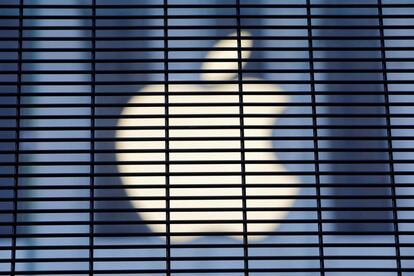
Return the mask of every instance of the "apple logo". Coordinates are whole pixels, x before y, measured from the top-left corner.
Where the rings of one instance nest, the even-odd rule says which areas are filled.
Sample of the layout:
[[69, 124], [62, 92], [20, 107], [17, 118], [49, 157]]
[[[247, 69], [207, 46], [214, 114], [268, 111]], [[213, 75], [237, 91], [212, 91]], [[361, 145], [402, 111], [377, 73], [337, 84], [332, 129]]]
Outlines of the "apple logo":
[[[243, 232], [241, 158], [240, 147], [239, 88], [237, 83], [196, 85], [190, 84], [170, 84], [168, 115], [169, 133], [170, 189], [170, 208], [174, 209], [170, 214], [170, 232], [175, 233], [193, 233], [224, 232]], [[121, 118], [118, 122], [117, 140], [116, 144], [118, 167], [120, 174], [137, 173], [131, 176], [122, 175], [122, 182], [128, 195], [132, 197], [152, 197], [148, 199], [132, 201], [133, 206], [140, 209], [158, 209], [158, 211], [147, 210], [139, 213], [142, 219], [148, 222], [148, 227], [155, 232], [162, 233], [166, 232], [166, 214], [161, 210], [166, 208], [165, 190], [166, 155], [165, 128], [164, 85], [149, 85], [131, 98], [128, 106], [123, 109]], [[278, 184], [296, 184], [300, 182], [296, 176], [283, 174], [286, 170], [282, 164], [278, 163], [274, 152], [259, 149], [272, 149], [272, 141], [266, 138], [272, 137], [272, 128], [247, 128], [245, 132], [246, 188], [247, 199], [246, 204], [247, 208], [260, 208], [260, 210], [247, 210], [249, 239], [257, 240], [264, 236], [251, 234], [255, 232], [272, 231], [278, 226], [277, 221], [286, 217], [287, 211], [267, 211], [266, 208], [286, 208], [292, 206], [294, 200], [282, 197], [297, 195], [298, 187], [278, 187]], [[282, 113], [285, 107], [271, 103], [288, 103], [288, 97], [277, 93], [281, 90], [278, 86], [267, 84], [243, 83], [244, 114], [257, 115], [244, 117], [244, 126], [273, 126], [276, 118], [268, 115]], [[213, 61], [216, 59], [238, 59], [236, 34], [232, 33], [229, 38], [218, 42], [207, 56], [208, 60], [202, 66], [201, 79], [207, 81], [221, 81], [237, 79], [238, 62]], [[241, 32], [242, 56], [244, 60], [249, 59], [252, 43], [248, 33]], [[193, 235], [185, 236], [177, 236], [171, 235], [171, 242], [187, 242], [197, 237]], [[259, 91], [276, 92], [269, 95], [254, 94]], [[208, 72], [210, 70], [226, 70], [232, 70], [227, 73]], [[267, 105], [247, 105], [252, 103], [267, 103]], [[261, 79], [244, 77], [243, 80], [259, 80]], [[126, 138], [140, 138], [131, 142]], [[264, 195], [268, 198], [254, 197]], [[242, 235], [232, 237], [241, 239]], [[234, 48], [228, 51], [222, 48]], [[211, 197], [222, 197], [217, 199]]]

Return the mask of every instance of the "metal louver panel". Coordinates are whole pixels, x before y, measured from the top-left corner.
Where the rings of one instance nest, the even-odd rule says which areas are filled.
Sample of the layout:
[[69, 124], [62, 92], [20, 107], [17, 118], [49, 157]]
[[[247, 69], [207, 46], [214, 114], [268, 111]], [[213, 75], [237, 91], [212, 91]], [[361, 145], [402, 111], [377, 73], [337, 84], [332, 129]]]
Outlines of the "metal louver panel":
[[406, 0], [277, 0], [227, 0], [223, 1], [145, 0], [2, 0], [0, 8], [0, 275], [355, 275], [409, 275], [413, 274], [413, 123], [413, 55], [414, 2]]

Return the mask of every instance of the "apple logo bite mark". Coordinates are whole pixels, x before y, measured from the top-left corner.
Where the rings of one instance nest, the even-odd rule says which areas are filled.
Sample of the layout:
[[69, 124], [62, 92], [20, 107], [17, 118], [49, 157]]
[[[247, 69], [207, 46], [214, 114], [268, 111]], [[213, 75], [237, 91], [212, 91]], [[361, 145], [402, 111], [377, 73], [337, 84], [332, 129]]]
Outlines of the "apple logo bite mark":
[[[239, 117], [239, 85], [235, 83], [202, 85], [182, 84], [169, 84], [169, 91], [173, 92], [169, 97], [168, 118], [170, 143], [170, 173], [179, 173], [170, 177], [170, 195], [179, 199], [170, 199], [170, 218], [171, 222], [170, 229], [172, 233], [194, 233], [223, 232], [243, 232], [242, 217], [242, 189]], [[118, 169], [121, 174], [134, 173], [146, 173], [142, 176], [121, 176], [128, 196], [165, 198], [165, 188], [147, 188], [151, 185], [166, 185], [166, 177], [161, 174], [166, 172], [165, 135], [165, 106], [164, 85], [151, 85], [144, 88], [129, 100], [129, 104], [137, 104], [125, 107], [122, 112], [123, 117], [118, 122], [117, 138], [137, 138], [142, 140], [131, 141], [121, 139], [116, 142]], [[268, 84], [242, 83], [243, 92], [250, 92], [243, 95], [244, 114], [254, 114], [259, 116], [243, 118], [245, 126], [268, 126], [264, 128], [245, 128], [245, 148], [258, 150], [245, 152], [246, 190], [247, 196], [275, 196], [273, 199], [246, 199], [247, 208], [284, 208], [292, 206], [294, 200], [276, 196], [293, 196], [299, 192], [297, 187], [278, 187], [277, 184], [295, 184], [300, 182], [296, 176], [282, 174], [287, 171], [282, 165], [277, 163], [277, 157], [273, 152], [260, 150], [272, 148], [272, 141], [265, 139], [272, 136], [271, 126], [275, 124], [275, 118], [268, 115], [282, 113], [285, 107], [271, 104], [285, 103], [289, 100], [287, 96], [278, 94], [280, 87]], [[230, 35], [233, 39], [219, 41], [207, 56], [208, 60], [202, 66], [201, 79], [207, 81], [237, 80], [238, 62], [213, 61], [216, 59], [238, 59], [236, 33]], [[256, 240], [264, 237], [251, 233], [274, 231], [278, 224], [277, 220], [286, 217], [287, 211], [270, 211], [247, 211], [248, 224], [249, 240]], [[139, 212], [142, 219], [148, 222], [148, 227], [155, 232], [162, 233], [166, 231], [165, 221], [166, 217], [165, 212], [146, 212]], [[134, 207], [142, 209], [166, 209], [166, 200], [150, 200], [131, 201]], [[245, 50], [253, 46], [248, 33], [242, 32], [241, 46]], [[197, 236], [173, 236], [171, 242], [188, 242]], [[193, 199], [194, 196], [221, 197], [217, 199]], [[242, 50], [243, 60], [249, 59], [250, 51]], [[260, 91], [273, 92], [271, 96], [251, 93]], [[233, 70], [228, 73], [209, 72], [209, 70]], [[195, 220], [199, 223], [173, 223]], [[193, 128], [174, 128], [178, 126], [197, 126]], [[260, 79], [243, 77], [243, 80], [253, 80], [260, 81]], [[265, 105], [247, 105], [251, 103], [268, 103]], [[222, 187], [223, 184], [232, 184], [236, 187]], [[218, 48], [232, 48], [236, 50], [225, 51]], [[262, 224], [253, 220], [270, 220]], [[228, 128], [213, 128], [218, 126], [232, 126]], [[122, 150], [134, 150], [137, 152], [122, 152]], [[226, 199], [227, 196], [241, 199]], [[139, 187], [128, 188], [128, 184]], [[243, 239], [241, 235], [233, 238]], [[197, 173], [192, 175], [184, 175], [187, 173]], [[185, 211], [189, 208], [198, 210]], [[229, 207], [233, 210], [223, 211]], [[217, 104], [227, 103], [227, 106]], [[253, 186], [261, 183], [260, 187]]]

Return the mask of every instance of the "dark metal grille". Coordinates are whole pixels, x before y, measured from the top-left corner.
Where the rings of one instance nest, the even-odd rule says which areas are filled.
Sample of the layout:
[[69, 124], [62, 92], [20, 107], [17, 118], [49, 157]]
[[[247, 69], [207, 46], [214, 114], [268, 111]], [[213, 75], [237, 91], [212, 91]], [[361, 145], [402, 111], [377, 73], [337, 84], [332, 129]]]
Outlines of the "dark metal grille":
[[222, 0], [193, 1], [175, 0], [1, 0], [0, 9], [0, 275], [355, 275], [414, 275], [413, 162], [413, 55], [414, 3], [409, 0]]

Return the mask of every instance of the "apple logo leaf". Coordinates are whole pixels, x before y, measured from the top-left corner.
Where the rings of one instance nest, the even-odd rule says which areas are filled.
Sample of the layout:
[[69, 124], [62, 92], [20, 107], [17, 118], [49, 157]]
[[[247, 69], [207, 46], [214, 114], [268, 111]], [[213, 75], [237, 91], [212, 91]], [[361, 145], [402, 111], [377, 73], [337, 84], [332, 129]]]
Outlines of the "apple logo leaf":
[[[229, 35], [229, 37], [235, 39], [221, 40], [215, 44], [213, 50], [208, 53], [206, 57], [207, 62], [206, 60], [202, 65], [203, 74], [201, 74], [201, 79], [205, 81], [220, 81], [233, 79], [237, 77], [237, 73], [233, 72], [238, 70], [238, 45], [237, 34], [236, 32]], [[250, 35], [248, 32], [241, 32], [240, 37], [241, 55], [243, 60], [247, 59], [251, 56], [251, 51], [246, 49], [251, 48], [253, 43], [251, 39], [249, 39]], [[209, 73], [209, 71], [213, 71], [216, 70], [224, 70], [233, 71], [228, 73], [217, 73], [215, 72]], [[232, 61], [221, 61], [226, 59], [234, 60]], [[242, 68], [246, 63], [247, 62], [242, 62]], [[214, 61], [215, 58], [219, 61]]]

